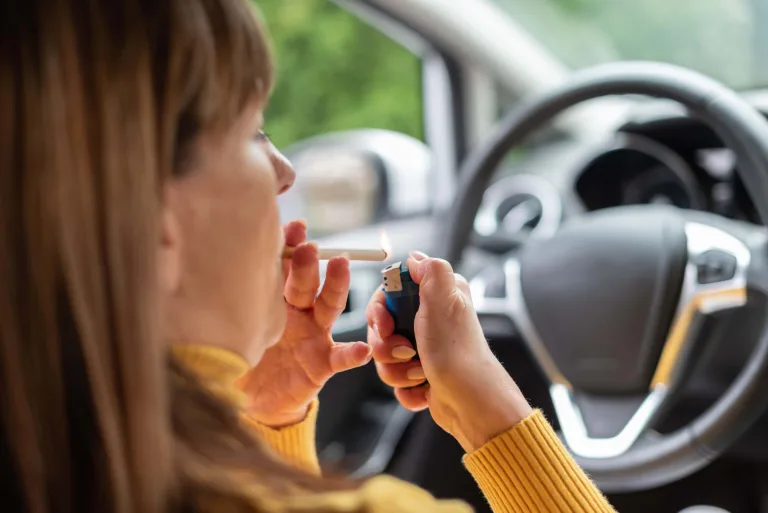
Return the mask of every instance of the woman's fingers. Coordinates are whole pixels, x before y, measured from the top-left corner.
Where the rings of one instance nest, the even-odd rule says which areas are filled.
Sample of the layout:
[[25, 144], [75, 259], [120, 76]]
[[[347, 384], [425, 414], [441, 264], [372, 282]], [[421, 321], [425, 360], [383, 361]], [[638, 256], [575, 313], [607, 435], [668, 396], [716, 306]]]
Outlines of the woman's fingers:
[[311, 308], [314, 304], [320, 284], [318, 249], [316, 244], [312, 242], [306, 242], [299, 245], [294, 252], [291, 261], [291, 267], [285, 287], [285, 300], [294, 307], [302, 310]]
[[368, 322], [368, 326], [375, 329], [381, 337], [387, 337], [393, 334], [394, 328], [394, 320], [385, 305], [385, 296], [382, 290], [378, 289], [374, 294], [369, 303], [366, 310], [366, 317]]
[[379, 376], [384, 383], [394, 388], [407, 388], [416, 386], [425, 382], [426, 378], [420, 361], [415, 360], [391, 364], [384, 364], [377, 361], [375, 363]]
[[397, 335], [393, 335], [389, 337], [383, 338], [376, 332], [374, 328], [369, 328], [368, 341], [372, 348], [373, 353], [373, 357], [377, 362], [386, 364], [410, 361], [416, 354], [411, 343], [404, 337]]
[[330, 367], [333, 374], [363, 366], [371, 360], [371, 348], [365, 342], [351, 342], [349, 343], [336, 343], [332, 346], [330, 354]]
[[[307, 237], [307, 228], [305, 220], [296, 220], [288, 223], [283, 227], [285, 240], [285, 245], [288, 247], [295, 247], [304, 242]], [[286, 280], [290, 272], [291, 264], [291, 259], [284, 259], [283, 264], [284, 277]]]
[[286, 246], [293, 247], [297, 246], [306, 240], [307, 234], [307, 228], [305, 220], [296, 220], [288, 223], [283, 227]]
[[468, 282], [464, 276], [453, 272], [452, 266], [446, 261], [438, 259], [431, 259], [423, 253], [414, 251], [407, 262], [413, 279], [422, 287], [432, 288], [446, 296], [450, 295], [451, 289], [454, 287], [463, 292], [467, 297], [471, 299], [470, 287]]
[[325, 282], [320, 293], [315, 302], [314, 313], [316, 322], [319, 326], [330, 328], [342, 312], [346, 306], [349, 291], [350, 281], [349, 260], [344, 257], [335, 257], [329, 261], [326, 269]]
[[411, 411], [422, 411], [428, 407], [427, 393], [429, 389], [428, 386], [421, 386], [413, 388], [398, 388], [394, 390], [395, 397], [396, 397], [402, 406]]
[[465, 277], [457, 273], [455, 275], [455, 281], [456, 287], [464, 293], [469, 300], [471, 300], [471, 291], [470, 286], [468, 282]]
[[456, 287], [456, 276], [450, 263], [441, 259], [428, 259], [419, 261], [414, 256], [407, 261], [413, 280], [420, 285], [420, 293], [438, 303], [450, 301], [449, 299]]

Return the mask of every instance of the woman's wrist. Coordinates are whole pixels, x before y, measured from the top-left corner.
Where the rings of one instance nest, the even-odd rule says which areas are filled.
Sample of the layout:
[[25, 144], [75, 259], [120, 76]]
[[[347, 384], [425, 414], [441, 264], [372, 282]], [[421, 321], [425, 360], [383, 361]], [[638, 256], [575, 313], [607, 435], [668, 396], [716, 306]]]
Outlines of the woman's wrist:
[[310, 404], [308, 404], [297, 410], [289, 412], [274, 413], [267, 415], [250, 409], [246, 409], [246, 414], [252, 419], [260, 424], [273, 429], [279, 429], [295, 425], [304, 421], [307, 417], [310, 408]]
[[479, 449], [494, 438], [508, 431], [531, 415], [534, 411], [521, 394], [514, 394], [518, 396], [511, 398], [506, 405], [500, 404], [491, 406], [486, 414], [475, 415], [465, 429], [461, 429], [462, 435], [456, 438], [468, 454]]
[[[499, 363], [491, 366], [486, 375], [491, 379], [481, 381], [476, 388], [468, 386], [466, 390], [474, 388], [471, 393], [464, 396], [465, 406], [459, 409], [456, 425], [460, 428], [457, 439], [468, 454], [475, 451], [494, 438], [508, 431], [532, 414], [533, 410], [513, 379]], [[495, 368], [496, 372], [491, 371]]]

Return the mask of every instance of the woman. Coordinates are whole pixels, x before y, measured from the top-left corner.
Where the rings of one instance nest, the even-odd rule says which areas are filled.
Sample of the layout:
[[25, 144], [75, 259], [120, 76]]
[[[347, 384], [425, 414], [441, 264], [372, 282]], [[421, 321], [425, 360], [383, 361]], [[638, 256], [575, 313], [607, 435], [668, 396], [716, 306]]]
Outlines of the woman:
[[[610, 511], [609, 505], [565, 452], [540, 414], [532, 411], [484, 341], [465, 283], [446, 263], [417, 254], [408, 261], [415, 280], [421, 283], [422, 305], [416, 325], [422, 363], [409, 361], [413, 351], [405, 340], [392, 336], [392, 321], [377, 294], [369, 305], [370, 343], [334, 344], [329, 331], [344, 305], [349, 283], [348, 261], [340, 257], [329, 262], [326, 283], [320, 288], [317, 253], [300, 221], [280, 229], [276, 196], [291, 186], [294, 172], [263, 133], [263, 113], [272, 81], [272, 66], [263, 33], [243, 0], [5, 0], [0, 3], [0, 442], [3, 512], [77, 512], [266, 511], [349, 511], [458, 512], [468, 508], [457, 502], [438, 502], [423, 491], [385, 476], [357, 482], [320, 477], [313, 441], [318, 392], [332, 374], [365, 364], [374, 356], [380, 374], [408, 409], [425, 409], [467, 449], [466, 463], [496, 511]], [[298, 247], [284, 270], [280, 258], [285, 244]]]

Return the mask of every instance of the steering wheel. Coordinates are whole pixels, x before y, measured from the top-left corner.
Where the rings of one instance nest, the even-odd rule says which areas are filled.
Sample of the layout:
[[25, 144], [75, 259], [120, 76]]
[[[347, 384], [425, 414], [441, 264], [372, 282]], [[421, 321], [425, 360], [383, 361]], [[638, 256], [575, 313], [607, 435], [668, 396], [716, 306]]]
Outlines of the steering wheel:
[[[763, 412], [768, 402], [768, 317], [749, 360], [725, 393], [707, 410], [684, 427], [663, 435], [650, 430], [654, 421], [685, 382], [695, 355], [701, 351], [701, 321], [711, 313], [740, 307], [768, 293], [768, 248], [765, 228], [706, 213], [686, 211], [660, 205], [615, 207], [570, 219], [551, 239], [530, 242], [504, 258], [503, 269], [485, 269], [471, 281], [473, 300], [480, 316], [502, 316], [511, 320], [550, 383], [550, 394], [563, 440], [576, 459], [605, 492], [637, 491], [673, 482], [700, 469], [727, 449]], [[708, 124], [735, 154], [740, 175], [763, 223], [768, 225], [768, 121], [730, 89], [694, 71], [660, 63], [626, 62], [598, 66], [574, 75], [569, 84], [513, 109], [500, 123], [488, 141], [473, 151], [463, 166], [457, 197], [443, 222], [447, 229], [438, 240], [439, 254], [458, 266], [467, 245], [482, 197], [498, 164], [514, 145], [563, 110], [583, 101], [609, 95], [640, 94], [678, 101], [695, 117]]]

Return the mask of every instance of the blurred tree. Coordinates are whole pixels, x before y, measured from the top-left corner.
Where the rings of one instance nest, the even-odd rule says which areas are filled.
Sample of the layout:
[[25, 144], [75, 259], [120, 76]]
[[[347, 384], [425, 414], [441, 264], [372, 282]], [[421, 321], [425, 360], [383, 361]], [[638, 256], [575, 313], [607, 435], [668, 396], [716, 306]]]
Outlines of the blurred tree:
[[406, 133], [422, 140], [421, 63], [419, 58], [374, 28], [327, 0], [253, 0], [264, 16], [272, 38], [278, 73], [278, 78], [266, 117], [266, 128], [276, 145], [284, 146], [317, 134], [356, 128], [384, 128]]

